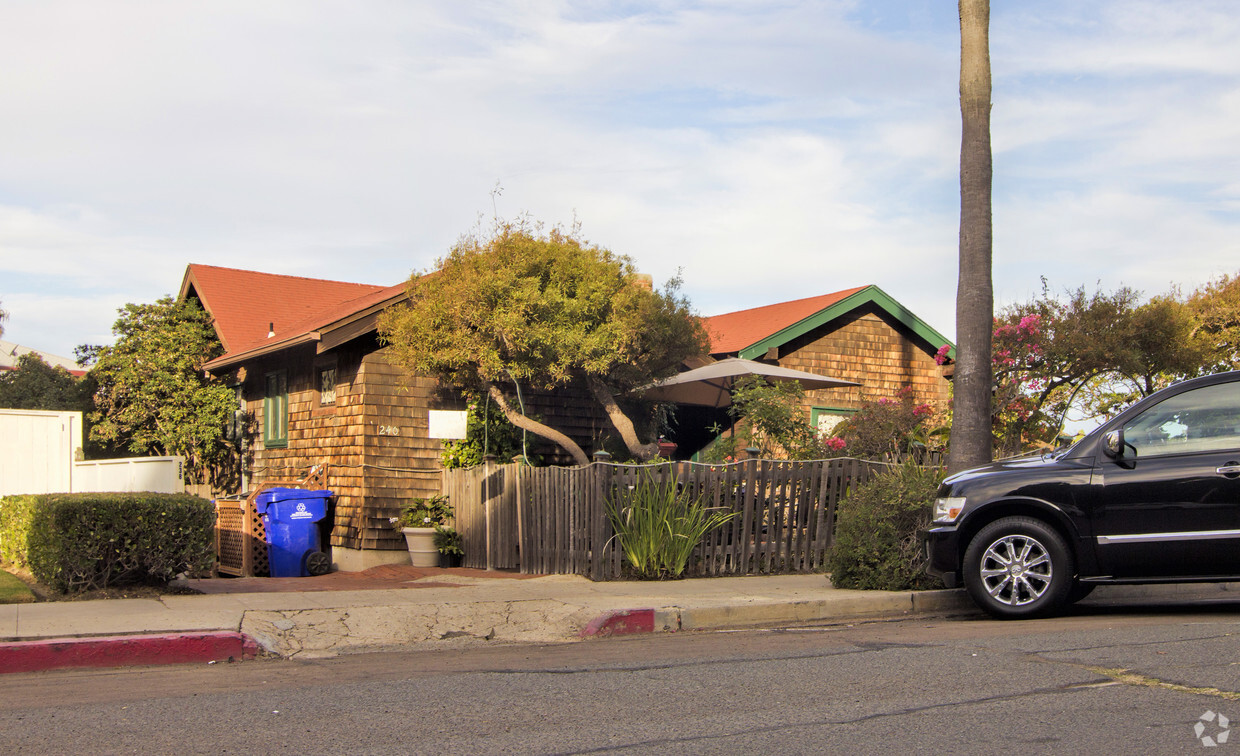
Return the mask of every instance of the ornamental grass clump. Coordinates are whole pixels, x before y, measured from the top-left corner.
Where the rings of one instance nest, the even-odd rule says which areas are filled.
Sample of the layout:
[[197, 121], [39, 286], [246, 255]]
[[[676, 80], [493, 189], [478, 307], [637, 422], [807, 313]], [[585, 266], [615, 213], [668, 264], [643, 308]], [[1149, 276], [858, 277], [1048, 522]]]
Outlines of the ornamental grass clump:
[[653, 475], [646, 473], [637, 485], [626, 491], [618, 491], [608, 502], [608, 512], [616, 539], [633, 574], [642, 579], [675, 579], [683, 575], [693, 551], [707, 533], [728, 522], [740, 513], [705, 507], [702, 494], [693, 495], [688, 488], [680, 488], [672, 477], [658, 482]]

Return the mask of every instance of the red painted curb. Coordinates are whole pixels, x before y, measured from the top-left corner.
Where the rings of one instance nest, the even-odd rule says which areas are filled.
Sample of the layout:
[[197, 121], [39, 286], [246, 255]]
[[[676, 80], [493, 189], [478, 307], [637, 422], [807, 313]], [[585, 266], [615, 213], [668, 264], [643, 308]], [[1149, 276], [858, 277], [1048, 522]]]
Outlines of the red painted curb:
[[237, 632], [212, 632], [70, 638], [0, 643], [0, 673], [26, 672], [75, 667], [120, 667], [254, 659], [257, 653], [257, 644], [252, 638]]
[[654, 609], [640, 609], [636, 610], [624, 610], [611, 612], [601, 615], [590, 621], [580, 633], [580, 637], [605, 637], [615, 635], [622, 635], [654, 632]]

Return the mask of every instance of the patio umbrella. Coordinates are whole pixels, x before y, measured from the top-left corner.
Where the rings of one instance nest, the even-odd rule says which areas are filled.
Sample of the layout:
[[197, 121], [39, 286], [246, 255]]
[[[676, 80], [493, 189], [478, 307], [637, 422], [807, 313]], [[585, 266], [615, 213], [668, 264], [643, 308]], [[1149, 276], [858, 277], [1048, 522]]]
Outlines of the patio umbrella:
[[797, 381], [805, 390], [860, 385], [854, 382], [823, 376], [817, 374], [739, 358], [729, 358], [687, 371], [655, 383], [642, 389], [645, 398], [678, 403], [721, 408], [731, 405], [731, 391], [736, 381], [745, 376], [754, 375], [763, 377], [770, 381]]

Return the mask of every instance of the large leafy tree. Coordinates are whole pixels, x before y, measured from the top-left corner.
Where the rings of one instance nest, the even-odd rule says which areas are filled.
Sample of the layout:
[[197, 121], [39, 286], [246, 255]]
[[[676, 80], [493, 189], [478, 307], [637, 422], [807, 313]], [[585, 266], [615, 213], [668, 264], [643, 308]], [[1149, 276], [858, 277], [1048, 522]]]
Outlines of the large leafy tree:
[[111, 346], [79, 348], [79, 353], [92, 354], [96, 361], [89, 374], [97, 383], [91, 438], [113, 449], [125, 449], [134, 454], [179, 455], [186, 459], [187, 475], [197, 482], [214, 480], [232, 451], [226, 434], [237, 407], [235, 392], [217, 379], [204, 374], [203, 365], [223, 352], [208, 315], [193, 299], [178, 302], [166, 296], [153, 304], [126, 304], [112, 329], [117, 341]]
[[78, 379], [62, 367], [52, 367], [37, 354], [32, 352], [18, 358], [17, 370], [0, 372], [0, 408], [60, 411], [88, 411], [90, 395], [89, 383]]
[[1090, 417], [1104, 417], [1176, 380], [1207, 372], [1217, 357], [1207, 338], [1198, 333], [1198, 322], [1191, 309], [1174, 291], [1143, 301], [1139, 292], [1124, 286], [1112, 292], [1087, 292], [1083, 287], [1057, 295], [1051, 293], [1044, 279], [1041, 297], [1006, 308], [995, 321], [993, 352], [997, 391], [995, 400], [996, 432], [1002, 453], [1011, 454], [1038, 442], [1051, 442], [1070, 406]]
[[380, 320], [379, 331], [399, 364], [411, 371], [435, 376], [448, 385], [488, 393], [513, 424], [560, 445], [581, 465], [589, 462], [581, 447], [566, 434], [523, 413], [510, 393], [522, 385], [547, 390], [583, 381], [633, 455], [646, 460], [657, 454], [657, 443], [641, 439], [623, 403], [626, 392], [673, 373], [686, 358], [707, 353], [706, 334], [673, 280], [661, 292], [643, 284], [630, 259], [585, 242], [576, 230], [543, 232], [539, 226], [524, 222], [499, 222], [491, 235], [470, 234], [457, 243], [429, 275], [414, 275], [408, 284], [409, 304], [389, 309]]
[[990, 11], [989, 0], [958, 0], [961, 40], [960, 95], [962, 126], [960, 166], [961, 213], [959, 235], [959, 265], [956, 310], [957, 342], [957, 364], [954, 376], [954, 409], [952, 418], [949, 468], [954, 472], [987, 462], [992, 458], [991, 410], [992, 395], [991, 342], [993, 312], [991, 188], [992, 184], [992, 157], [990, 131], [991, 79], [988, 36]]
[[1194, 318], [1193, 336], [1201, 339], [1210, 352], [1212, 359], [1210, 370], [1229, 370], [1240, 369], [1240, 274], [1223, 276], [1210, 282], [1197, 290], [1188, 298], [1187, 305]]

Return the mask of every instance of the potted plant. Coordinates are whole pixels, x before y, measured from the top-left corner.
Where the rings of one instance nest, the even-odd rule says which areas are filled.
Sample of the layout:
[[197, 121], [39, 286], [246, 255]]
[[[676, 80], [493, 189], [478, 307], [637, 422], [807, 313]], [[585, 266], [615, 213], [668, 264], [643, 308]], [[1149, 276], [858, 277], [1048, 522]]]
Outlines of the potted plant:
[[413, 566], [430, 567], [439, 565], [439, 550], [435, 543], [437, 528], [443, 526], [444, 522], [452, 517], [454, 511], [448, 502], [448, 497], [443, 495], [422, 498], [416, 498], [402, 507], [400, 515], [392, 520], [405, 536]]
[[436, 527], [434, 542], [439, 554], [439, 567], [460, 567], [464, 553], [462, 546], [462, 538], [460, 533], [452, 527], [440, 525]]

